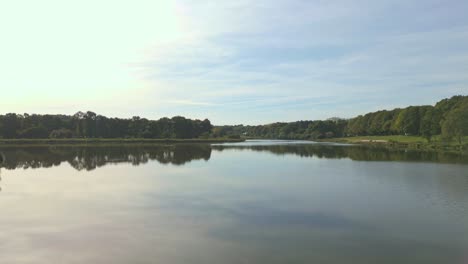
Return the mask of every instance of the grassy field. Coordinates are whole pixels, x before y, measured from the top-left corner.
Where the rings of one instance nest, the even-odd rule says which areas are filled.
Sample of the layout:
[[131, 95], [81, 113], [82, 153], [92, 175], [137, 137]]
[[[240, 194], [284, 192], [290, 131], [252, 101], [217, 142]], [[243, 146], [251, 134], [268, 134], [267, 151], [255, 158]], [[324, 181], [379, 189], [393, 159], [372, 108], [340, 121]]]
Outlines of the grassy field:
[[350, 143], [375, 142], [377, 143], [380, 142], [390, 142], [411, 143], [427, 143], [427, 140], [421, 137], [415, 136], [409, 136], [395, 135], [393, 136], [366, 136], [354, 137], [338, 138], [334, 140], [340, 141], [344, 141]]
[[208, 144], [212, 143], [235, 142], [241, 142], [245, 140], [241, 139], [220, 138], [204, 139], [115, 139], [87, 138], [89, 139], [81, 138], [75, 138], [73, 139], [0, 139], [0, 146], [25, 145], [108, 145], [131, 144], [170, 144], [193, 143], [203, 143]]

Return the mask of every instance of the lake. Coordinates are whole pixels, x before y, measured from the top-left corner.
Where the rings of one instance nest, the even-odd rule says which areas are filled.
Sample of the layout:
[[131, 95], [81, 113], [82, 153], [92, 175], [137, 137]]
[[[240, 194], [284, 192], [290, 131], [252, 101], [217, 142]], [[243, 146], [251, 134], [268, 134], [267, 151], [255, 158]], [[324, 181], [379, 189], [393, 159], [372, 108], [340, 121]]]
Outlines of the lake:
[[0, 258], [2, 263], [161, 263], [165, 264], [304, 263], [357, 263], [362, 264], [389, 263], [447, 263], [468, 264], [468, 157], [463, 155], [386, 149], [295, 141], [268, 141], [258, 140], [231, 144], [92, 147], [0, 147], [0, 210]]

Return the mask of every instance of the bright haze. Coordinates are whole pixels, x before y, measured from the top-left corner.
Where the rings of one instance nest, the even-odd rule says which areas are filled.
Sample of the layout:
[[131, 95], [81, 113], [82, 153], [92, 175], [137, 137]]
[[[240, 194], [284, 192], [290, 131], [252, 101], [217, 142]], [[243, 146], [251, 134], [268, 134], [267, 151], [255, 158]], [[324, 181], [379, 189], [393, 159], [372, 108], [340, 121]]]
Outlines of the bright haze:
[[346, 0], [301, 1], [297, 0], [186, 0], [66, 1], [62, 0], [24, 1], [4, 1], [0, 6], [0, 99], [0, 112], [70, 114], [82, 110], [91, 110], [110, 117], [130, 117], [135, 115], [155, 119], [165, 116], [182, 115], [191, 118], [208, 118], [215, 124], [258, 124], [283, 121], [323, 119], [334, 116], [349, 117], [375, 110], [434, 103], [442, 98], [468, 93], [468, 1]]

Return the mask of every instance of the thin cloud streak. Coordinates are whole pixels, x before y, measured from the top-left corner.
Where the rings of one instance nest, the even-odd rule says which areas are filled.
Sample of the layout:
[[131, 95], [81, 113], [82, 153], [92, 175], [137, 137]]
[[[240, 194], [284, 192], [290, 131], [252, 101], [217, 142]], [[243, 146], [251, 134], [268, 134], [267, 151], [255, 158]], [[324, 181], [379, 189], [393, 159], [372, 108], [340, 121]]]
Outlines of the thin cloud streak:
[[[41, 112], [57, 109], [75, 111], [77, 104], [103, 114], [128, 116], [139, 115], [151, 118], [179, 115], [210, 118], [214, 124], [242, 123], [256, 124], [274, 121], [290, 121], [302, 119], [321, 119], [333, 116], [349, 117], [385, 107], [399, 107], [411, 104], [429, 104], [456, 94], [468, 94], [468, 18], [464, 11], [468, 9], [467, 1], [407, 1], [333, 0], [329, 1], [275, 0], [210, 1], [206, 0], [163, 0], [159, 1], [137, 0], [137, 2], [123, 1], [115, 7], [117, 14], [109, 16], [104, 23], [96, 17], [114, 3], [94, 5], [90, 2], [84, 1], [80, 10], [91, 10], [91, 18], [82, 26], [74, 16], [66, 17], [68, 5], [56, 5], [54, 13], [61, 13], [62, 22], [73, 30], [65, 33], [72, 38], [60, 42], [61, 27], [53, 18], [45, 22], [53, 26], [35, 47], [28, 43], [38, 43], [25, 37], [15, 42], [15, 31], [8, 27], [7, 37], [13, 41], [0, 45], [0, 53], [5, 59], [0, 62], [0, 69], [12, 73], [0, 80], [0, 89], [10, 102], [0, 106], [0, 111]], [[3, 25], [12, 24], [15, 11], [3, 17]], [[28, 20], [18, 27], [28, 36]], [[159, 10], [160, 16], [153, 16], [148, 10]], [[48, 16], [47, 9], [41, 8], [42, 15]], [[47, 0], [45, 6], [54, 4], [54, 0]], [[25, 57], [20, 51], [27, 49]]]

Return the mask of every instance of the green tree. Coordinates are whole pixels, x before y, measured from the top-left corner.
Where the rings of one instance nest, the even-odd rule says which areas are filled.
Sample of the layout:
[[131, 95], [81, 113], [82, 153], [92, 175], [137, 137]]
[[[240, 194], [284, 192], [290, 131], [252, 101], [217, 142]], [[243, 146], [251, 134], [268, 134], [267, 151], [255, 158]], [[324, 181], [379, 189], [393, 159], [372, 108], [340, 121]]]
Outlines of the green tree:
[[2, 131], [1, 131], [4, 138], [16, 138], [17, 136], [17, 131], [20, 127], [20, 121], [19, 117], [15, 114], [14, 113], [10, 113], [3, 116], [2, 120]]
[[420, 132], [422, 136], [428, 140], [428, 142], [431, 142], [432, 137], [435, 135], [439, 135], [441, 132], [440, 122], [441, 120], [441, 115], [440, 111], [435, 108], [432, 107], [425, 112], [421, 120], [420, 125]]
[[20, 138], [35, 139], [47, 138], [49, 134], [46, 128], [45, 128], [41, 126], [37, 126], [39, 127], [34, 127], [28, 128], [20, 132], [19, 135]]
[[68, 129], [62, 128], [63, 129], [53, 130], [49, 135], [49, 137], [52, 138], [71, 138], [73, 137], [73, 133], [72, 131]]
[[397, 118], [395, 126], [397, 131], [398, 131], [402, 134], [409, 135], [419, 135], [420, 119], [419, 107], [416, 107], [412, 106], [407, 108], [400, 112]]
[[442, 135], [446, 138], [451, 139], [455, 137], [459, 144], [462, 145], [462, 141], [463, 137], [468, 135], [468, 104], [463, 104], [449, 112], [446, 116], [445, 120], [443, 121], [442, 128]]

